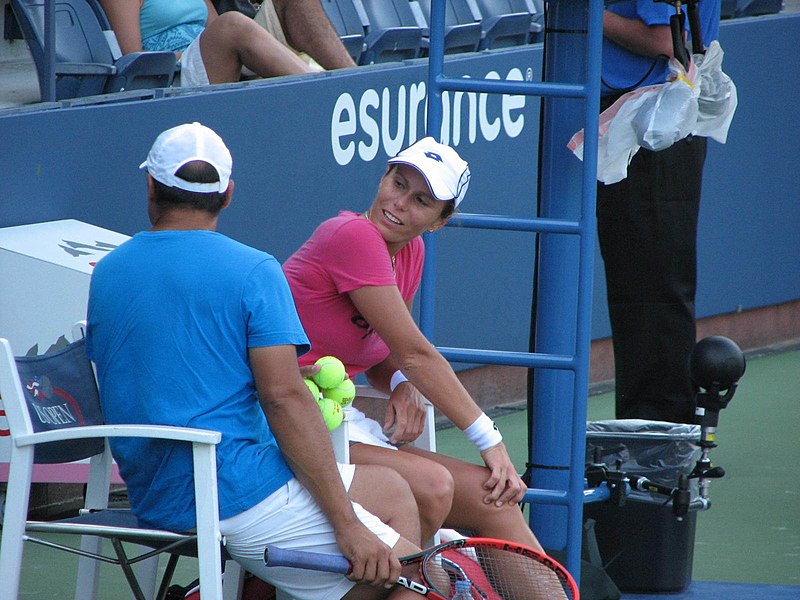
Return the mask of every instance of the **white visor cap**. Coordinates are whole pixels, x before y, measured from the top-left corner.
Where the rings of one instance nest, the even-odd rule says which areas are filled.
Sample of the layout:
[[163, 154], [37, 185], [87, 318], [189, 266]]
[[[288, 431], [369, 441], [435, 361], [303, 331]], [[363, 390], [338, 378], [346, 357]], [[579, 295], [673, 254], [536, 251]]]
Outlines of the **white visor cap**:
[[453, 148], [438, 142], [431, 137], [424, 137], [388, 160], [388, 164], [406, 164], [414, 167], [423, 175], [434, 197], [440, 201], [455, 201], [456, 208], [464, 197], [467, 191], [470, 179], [470, 170], [467, 162], [463, 160]]

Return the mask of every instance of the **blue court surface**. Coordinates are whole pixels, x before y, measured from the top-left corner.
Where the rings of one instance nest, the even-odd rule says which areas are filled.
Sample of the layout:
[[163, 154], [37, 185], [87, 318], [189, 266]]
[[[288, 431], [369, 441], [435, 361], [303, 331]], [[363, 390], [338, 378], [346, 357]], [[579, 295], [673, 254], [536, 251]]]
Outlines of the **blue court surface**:
[[623, 600], [653, 600], [659, 598], [675, 600], [800, 600], [800, 586], [760, 585], [756, 584], [694, 581], [683, 593], [657, 594], [641, 594], [625, 593], [621, 596]]

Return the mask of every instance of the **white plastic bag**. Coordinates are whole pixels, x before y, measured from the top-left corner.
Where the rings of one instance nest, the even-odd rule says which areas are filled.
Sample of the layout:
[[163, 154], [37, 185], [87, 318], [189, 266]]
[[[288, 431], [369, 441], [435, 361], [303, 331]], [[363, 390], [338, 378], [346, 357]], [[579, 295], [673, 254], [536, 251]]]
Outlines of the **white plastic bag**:
[[[736, 89], [730, 78], [721, 71], [722, 51], [718, 42], [713, 41], [704, 55], [694, 55], [687, 72], [678, 60], [672, 59], [669, 64], [670, 72], [667, 83], [639, 88], [622, 96], [610, 107], [600, 115], [599, 126], [597, 179], [606, 184], [616, 183], [627, 177], [627, 166], [640, 147], [655, 151], [662, 150], [691, 134], [710, 137], [721, 143], [725, 143], [728, 129], [736, 107]], [[582, 129], [571, 138], [567, 146], [579, 159], [583, 160], [584, 133]]]
[[667, 83], [661, 85], [646, 95], [638, 110], [633, 114], [631, 124], [639, 146], [652, 151], [663, 150], [692, 133], [697, 121], [700, 90], [695, 84], [696, 72], [694, 64], [690, 62], [688, 74], [678, 60], [672, 59], [669, 63], [670, 72]]
[[720, 143], [726, 143], [728, 130], [738, 103], [737, 89], [730, 77], [721, 70], [724, 53], [718, 41], [712, 41], [704, 55], [695, 55], [694, 60], [697, 66], [697, 83], [700, 89], [697, 124], [692, 133], [696, 135], [709, 137]]

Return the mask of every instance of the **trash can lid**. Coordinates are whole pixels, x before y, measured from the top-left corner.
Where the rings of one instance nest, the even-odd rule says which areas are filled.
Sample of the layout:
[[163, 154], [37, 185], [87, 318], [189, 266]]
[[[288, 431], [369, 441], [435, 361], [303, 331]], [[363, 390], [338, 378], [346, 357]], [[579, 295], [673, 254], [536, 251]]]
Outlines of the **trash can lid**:
[[637, 419], [619, 419], [615, 420], [587, 421], [587, 439], [614, 438], [657, 439], [682, 440], [696, 441], [700, 439], [700, 426], [696, 424], [689, 424]]

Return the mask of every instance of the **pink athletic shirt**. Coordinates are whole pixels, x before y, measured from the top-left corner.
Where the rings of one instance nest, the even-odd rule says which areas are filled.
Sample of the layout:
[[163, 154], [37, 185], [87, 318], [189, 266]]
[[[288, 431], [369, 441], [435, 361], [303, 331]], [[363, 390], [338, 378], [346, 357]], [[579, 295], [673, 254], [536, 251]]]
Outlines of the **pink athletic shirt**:
[[420, 283], [424, 258], [424, 245], [420, 237], [409, 242], [395, 257], [395, 274], [385, 241], [374, 224], [362, 216], [349, 211], [342, 211], [338, 216], [323, 222], [312, 235], [282, 266], [290, 286], [301, 321], [311, 343], [311, 350], [299, 359], [301, 365], [313, 364], [321, 356], [332, 355], [342, 360], [349, 376], [353, 377], [381, 362], [388, 356], [389, 350], [385, 343], [360, 314], [350, 299], [348, 292], [366, 286], [397, 286], [406, 303], [413, 297]]

